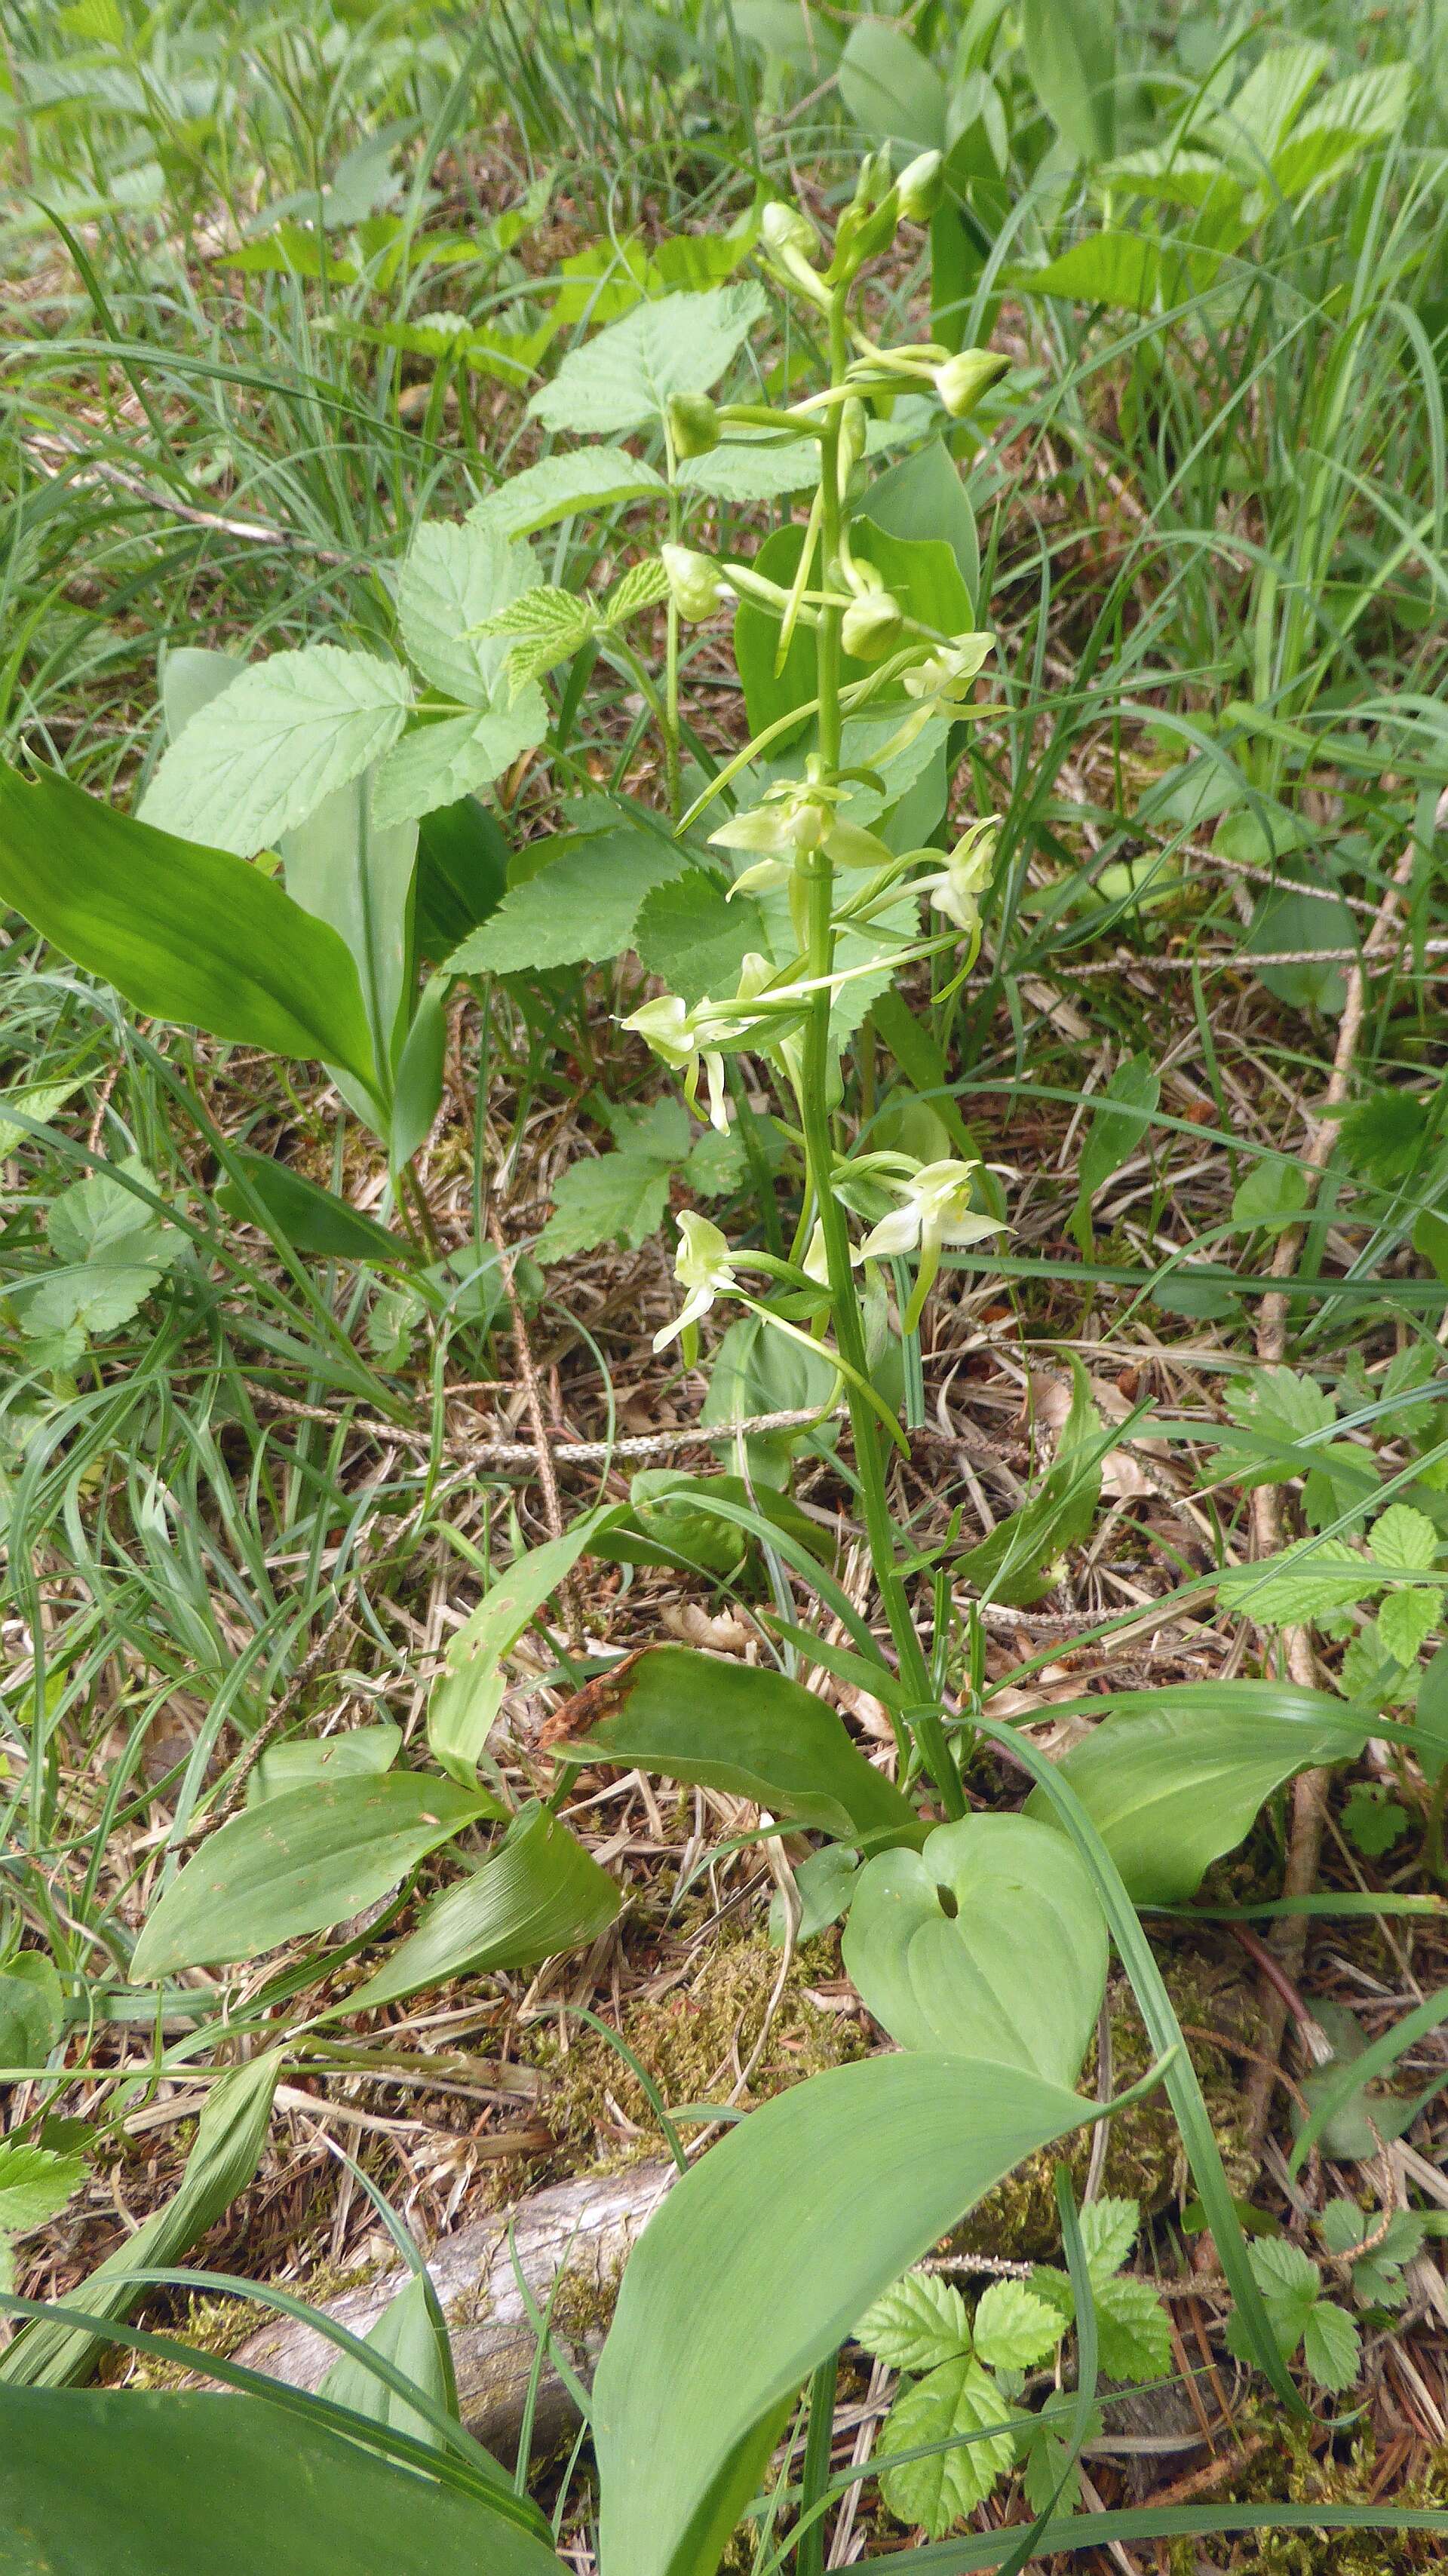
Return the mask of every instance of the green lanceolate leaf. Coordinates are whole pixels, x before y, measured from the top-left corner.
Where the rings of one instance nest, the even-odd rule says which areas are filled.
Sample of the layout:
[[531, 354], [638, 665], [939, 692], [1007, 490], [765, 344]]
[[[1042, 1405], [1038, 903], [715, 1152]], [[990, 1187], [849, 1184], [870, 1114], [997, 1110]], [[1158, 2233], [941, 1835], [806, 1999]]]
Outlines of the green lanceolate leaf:
[[878, 143], [899, 142], [916, 151], [944, 148], [946, 140], [947, 92], [940, 74], [902, 30], [872, 16], [858, 20], [852, 27], [840, 61], [838, 77], [841, 96], [852, 118]]
[[953, 2053], [1021, 2068], [1062, 2086], [1074, 2084], [1091, 2038], [1105, 1988], [1108, 1954], [1105, 1919], [1085, 1865], [1048, 1825], [1024, 1816], [979, 1814], [935, 1828], [920, 1849], [883, 1852], [860, 1871], [843, 1942], [844, 1963], [874, 2017], [905, 2048]]
[[[418, 1256], [405, 1237], [395, 1236], [347, 1202], [274, 1159], [243, 1148], [229, 1149], [229, 1161], [240, 1169], [241, 1180], [229, 1179], [216, 1188], [216, 1200], [228, 1216], [240, 1222], [261, 1222], [276, 1239], [297, 1251], [369, 1265], [411, 1265]], [[261, 1204], [259, 1217], [248, 1192]]]
[[374, 811], [371, 772], [346, 783], [320, 801], [303, 826], [280, 837], [288, 895], [309, 915], [338, 933], [353, 959], [362, 991], [377, 1078], [373, 1087], [385, 1101], [389, 1093], [394, 1052], [404, 1014], [408, 969], [408, 923], [418, 835], [414, 821], [380, 825]]
[[359, 1727], [325, 1739], [306, 1738], [274, 1745], [262, 1757], [247, 1784], [247, 1805], [253, 1806], [328, 1779], [380, 1776], [391, 1769], [402, 1746], [402, 1729], [390, 1721], [367, 1727]]
[[1160, 1077], [1148, 1056], [1139, 1053], [1119, 1063], [1093, 1112], [1080, 1158], [1078, 1196], [1070, 1225], [1084, 1260], [1090, 1260], [1093, 1241], [1091, 1214], [1094, 1197], [1133, 1155], [1160, 1100]]
[[1091, 162], [1109, 157], [1115, 143], [1115, 0], [1024, 0], [1021, 25], [1024, 57], [1031, 83], [1062, 138], [1081, 158]]
[[253, 2576], [259, 2568], [305, 2568], [311, 2576], [559, 2576], [560, 2563], [542, 2541], [507, 2518], [482, 2495], [427, 2481], [258, 2397], [114, 2392], [71, 2394], [26, 2390], [5, 2399], [6, 2441], [0, 2453], [0, 2509], [7, 2576], [179, 2576]]
[[[134, 2275], [178, 2263], [253, 2178], [268, 2136], [274, 2090], [284, 2061], [281, 2050], [257, 2056], [223, 2076], [203, 2098], [196, 2138], [176, 2193], [77, 2287], [76, 2304], [101, 2319], [124, 2317], [145, 2294]], [[88, 2373], [100, 2354], [101, 2339], [85, 2329], [38, 2319], [24, 2326], [0, 2357], [0, 2386], [60, 2388]], [[14, 2458], [11, 2409], [8, 2393], [3, 2403], [8, 2442], [0, 2447], [0, 2479], [6, 2462]]]
[[235, 680], [195, 714], [164, 755], [143, 801], [140, 820], [161, 831], [202, 839], [212, 847], [248, 857], [274, 843], [386, 754], [401, 733], [411, 696], [405, 674], [395, 663], [321, 644], [276, 654], [243, 669]]
[[[369, 2347], [391, 2362], [446, 2412], [456, 2414], [456, 2394], [444, 2327], [440, 2335], [426, 2274], [416, 2272], [392, 2298], [365, 2339]], [[383, 2423], [431, 2448], [441, 2448], [441, 2436], [430, 2422], [357, 2357], [343, 2353], [319, 2383], [318, 2395], [359, 2415]]]
[[783, 1675], [676, 1647], [661, 1647], [643, 1652], [617, 1686], [608, 1715], [573, 1749], [585, 1758], [639, 1766], [678, 1780], [722, 1788], [836, 1840], [875, 1845], [918, 1839], [921, 1829], [910, 1802], [853, 1744], [840, 1718], [817, 1697]]
[[439, 1778], [405, 1772], [339, 1779], [288, 1793], [242, 1812], [216, 1830], [159, 1897], [132, 1956], [132, 1976], [145, 1983], [186, 1967], [249, 1959], [294, 1938], [325, 1929], [388, 1893], [425, 1855], [483, 1814], [497, 1812], [493, 1801]]
[[1033, 1498], [1017, 1511], [1003, 1518], [987, 1536], [958, 1560], [955, 1571], [988, 1597], [1012, 1605], [1034, 1602], [1057, 1580], [1054, 1569], [1064, 1549], [1084, 1539], [1091, 1527], [1101, 1490], [1103, 1461], [1119, 1435], [1101, 1424], [1084, 1370], [1072, 1356], [1073, 1396], [1059, 1439], [1056, 1458]]
[[[1091, 1733], [1062, 1756], [1056, 1771], [1083, 1804], [1137, 1904], [1173, 1905], [1190, 1898], [1210, 1864], [1243, 1839], [1267, 1796], [1301, 1769], [1356, 1756], [1368, 1728], [1332, 1695], [1264, 1681], [1182, 1686], [1079, 1703], [1083, 1714], [1110, 1708]], [[1046, 1818], [1047, 1805], [1039, 1788], [1028, 1801], [1028, 1813]]]
[[882, 2292], [1005, 2172], [1090, 2114], [1076, 2096], [1024, 2073], [954, 2057], [891, 2055], [835, 2069], [792, 2088], [749, 2116], [679, 2182], [633, 2251], [595, 2382], [593, 2426], [602, 2484], [600, 2576], [710, 2576], [764, 2465], [794, 2393]]
[[549, 1956], [591, 1940], [618, 1916], [620, 1900], [615, 1884], [558, 1818], [540, 1807], [520, 1813], [498, 1853], [428, 1906], [416, 1930], [390, 1952], [382, 1967], [346, 2005], [350, 2012], [391, 2001], [462, 1974], [534, 1966]]
[[449, 1645], [444, 1670], [431, 1695], [427, 1720], [429, 1748], [453, 1779], [470, 1787], [506, 1688], [505, 1656], [596, 1538], [621, 1513], [622, 1506], [603, 1506], [577, 1519], [563, 1537], [521, 1553], [492, 1586]]
[[75, 963], [109, 980], [141, 1013], [285, 1056], [335, 1063], [366, 1085], [376, 1079], [359, 979], [347, 947], [328, 926], [311, 918], [275, 882], [235, 856], [126, 818], [48, 772], [29, 785], [0, 763], [0, 895]]

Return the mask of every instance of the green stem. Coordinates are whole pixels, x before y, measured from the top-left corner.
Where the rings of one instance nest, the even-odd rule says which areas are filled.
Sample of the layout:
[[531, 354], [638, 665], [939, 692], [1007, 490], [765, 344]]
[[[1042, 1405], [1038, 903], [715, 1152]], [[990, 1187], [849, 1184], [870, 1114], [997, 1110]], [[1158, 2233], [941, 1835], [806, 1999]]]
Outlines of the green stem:
[[[834, 1188], [830, 1097], [837, 1076], [830, 1030], [831, 991], [824, 983], [813, 993], [805, 1026], [801, 1112], [809, 1171], [824, 1236], [836, 1346], [850, 1369], [862, 1379], [869, 1375], [845, 1209]], [[860, 1491], [872, 1564], [907, 1689], [922, 1705], [932, 1699], [928, 1669], [898, 1564], [878, 1426], [862, 1396], [846, 1381]], [[827, 778], [839, 767], [842, 743], [840, 608], [828, 608], [821, 613], [817, 636], [820, 753]], [[805, 861], [808, 902], [808, 974], [825, 979], [833, 972], [833, 866], [822, 848]], [[832, 410], [822, 445], [824, 583], [828, 589], [837, 583], [842, 522], [839, 476], [839, 410]], [[966, 1812], [959, 1779], [938, 1713], [927, 1709], [911, 1721], [921, 1755], [950, 1818]], [[843, 293], [836, 293], [831, 312], [831, 369], [835, 382], [842, 378], [848, 355]]]
[[[662, 729], [664, 738], [667, 796], [671, 822], [677, 829], [682, 811], [679, 625], [679, 610], [671, 594], [667, 605], [665, 691]], [[676, 463], [673, 441], [665, 424], [669, 541], [677, 545], [681, 532], [681, 505], [676, 479]]]

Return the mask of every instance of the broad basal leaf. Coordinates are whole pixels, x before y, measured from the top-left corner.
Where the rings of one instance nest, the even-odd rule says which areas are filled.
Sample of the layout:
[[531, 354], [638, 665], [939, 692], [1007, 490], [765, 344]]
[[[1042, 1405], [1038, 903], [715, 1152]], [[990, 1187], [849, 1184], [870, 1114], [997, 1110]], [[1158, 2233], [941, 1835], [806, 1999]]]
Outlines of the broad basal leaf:
[[903, 30], [875, 15], [858, 18], [852, 26], [840, 60], [838, 78], [841, 97], [854, 120], [877, 143], [900, 142], [915, 151], [943, 149], [946, 141], [947, 94], [943, 78]]
[[132, 1958], [132, 1974], [139, 1983], [157, 1979], [182, 1968], [248, 1959], [290, 1940], [327, 1928], [389, 1892], [426, 1854], [483, 1814], [495, 1812], [494, 1803], [447, 1780], [406, 1771], [378, 1777], [343, 1778], [288, 1793], [244, 1811], [217, 1829], [165, 1890], [150, 1914]]
[[[1063, 1756], [1056, 1769], [1085, 1807], [1136, 1903], [1170, 1905], [1190, 1899], [1209, 1864], [1243, 1840], [1266, 1797], [1300, 1769], [1351, 1758], [1360, 1752], [1367, 1726], [1330, 1694], [1262, 1681], [1179, 1685], [1154, 1692], [1111, 1694], [1109, 1714]], [[1050, 1811], [1041, 1788], [1028, 1801], [1028, 1813], [1046, 1820]], [[1094, 1713], [1100, 1700], [1081, 1704]]]
[[274, 844], [281, 834], [301, 823], [328, 796], [384, 756], [401, 733], [411, 696], [405, 672], [375, 656], [323, 644], [277, 653], [247, 668], [190, 722], [164, 755], [143, 801], [140, 819], [156, 829], [199, 839], [211, 846], [246, 857]]
[[29, 785], [0, 763], [0, 895], [75, 963], [106, 978], [142, 1013], [282, 1055], [339, 1065], [364, 1084], [376, 1079], [357, 970], [342, 940], [295, 904], [277, 882], [220, 849], [184, 840], [118, 814], [48, 772]]
[[465, 1973], [476, 1975], [488, 1970], [531, 1967], [556, 1953], [590, 1941], [618, 1916], [619, 1890], [560, 1819], [540, 1807], [519, 1816], [499, 1852], [428, 1906], [416, 1930], [390, 1952], [382, 1967], [346, 2005], [349, 2012], [390, 2001]]
[[7, 2442], [0, 2448], [0, 2514], [13, 2576], [64, 2569], [67, 2576], [234, 2576], [303, 2566], [311, 2576], [560, 2576], [560, 2563], [546, 2545], [483, 2497], [429, 2481], [255, 2396], [106, 2391], [85, 2393], [13, 2392], [5, 2400]]
[[1082, 158], [1092, 162], [1107, 157], [1113, 149], [1115, 133], [1115, 0], [1024, 0], [1021, 23], [1024, 58], [1032, 85], [1064, 141]]
[[742, 2122], [676, 2185], [631, 2255], [594, 2386], [594, 2438], [601, 2476], [600, 2576], [710, 2576], [765, 2464], [793, 2394], [882, 2292], [1006, 2172], [1089, 2114], [1076, 2096], [1020, 2072], [944, 2056], [884, 2055], [832, 2070], [787, 2090]]
[[1073, 2085], [1092, 2035], [1104, 1990], [1108, 1952], [1105, 1920], [1084, 1863], [1050, 1827], [1023, 1816], [979, 1814], [937, 1827], [917, 1851], [885, 1851], [861, 1869], [843, 1941], [844, 1962], [871, 2013], [904, 2048], [951, 2052], [1022, 2068], [1060, 2085]]
[[635, 1765], [687, 1782], [719, 1787], [837, 1840], [858, 1843], [915, 1840], [920, 1830], [911, 1802], [854, 1746], [840, 1718], [822, 1700], [781, 1674], [676, 1647], [661, 1647], [643, 1652], [610, 1695], [610, 1711], [574, 1749], [585, 1758]]
[[734, 284], [699, 293], [677, 293], [641, 305], [564, 357], [553, 380], [533, 396], [529, 413], [550, 430], [567, 429], [595, 436], [611, 436], [658, 420], [674, 394], [708, 392], [767, 310], [763, 292], [754, 284]]

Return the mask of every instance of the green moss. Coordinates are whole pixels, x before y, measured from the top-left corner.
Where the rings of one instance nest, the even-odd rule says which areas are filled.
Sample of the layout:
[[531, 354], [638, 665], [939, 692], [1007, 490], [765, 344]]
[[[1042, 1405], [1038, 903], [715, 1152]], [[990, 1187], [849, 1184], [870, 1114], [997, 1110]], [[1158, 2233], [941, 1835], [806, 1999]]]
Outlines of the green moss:
[[[1084, 2129], [1071, 2140], [1026, 2161], [972, 2211], [951, 2240], [961, 2249], [1018, 2261], [1053, 2257], [1060, 2241], [1052, 2168], [1059, 2160], [1068, 2163], [1078, 2192], [1085, 2180], [1094, 2132]], [[1138, 2199], [1146, 2216], [1162, 2209], [1187, 2185], [1187, 2170], [1174, 2115], [1163, 2089], [1110, 2123], [1102, 2185], [1105, 2193]], [[1160, 1965], [1180, 2021], [1246, 2039], [1252, 2025], [1253, 2003], [1233, 1971], [1201, 1958], [1166, 1956]], [[1251, 2175], [1243, 2134], [1238, 2060], [1196, 2038], [1189, 2043], [1232, 2187], [1247, 2189]], [[1113, 2094], [1123, 2091], [1146, 2073], [1154, 2057], [1150, 2042], [1125, 1980], [1112, 1984], [1110, 2016]], [[1080, 2089], [1092, 2090], [1095, 2060], [1088, 2062]]]
[[[734, 1933], [724, 1928], [685, 1983], [660, 1996], [624, 2002], [619, 2024], [623, 2039], [657, 2086], [666, 2107], [725, 2098], [760, 2039], [781, 1968], [781, 1955], [756, 1928]], [[580, 2157], [608, 2169], [659, 2155], [666, 2145], [642, 2086], [619, 2052], [592, 2030], [572, 2031], [566, 2049], [550, 2023], [525, 2036], [525, 2054], [552, 2078], [545, 2110], [568, 2170], [578, 2170]], [[811, 2000], [806, 1989], [836, 1971], [836, 1946], [828, 1935], [802, 1949], [791, 1965], [745, 2098], [755, 2105], [802, 2078], [867, 2053], [868, 2037], [857, 2018], [834, 2014]], [[643, 2133], [635, 2140], [619, 2139], [616, 2111]]]
[[[1415, 2576], [1443, 2563], [1443, 2540], [1438, 2534], [1364, 2531], [1267, 2531], [1245, 2543], [1242, 2536], [1200, 2537], [1170, 2545], [1171, 2576], [1198, 2576], [1198, 2570], [1240, 2568], [1244, 2547], [1251, 2546], [1253, 2576]], [[1267, 2442], [1232, 2483], [1219, 2489], [1212, 2501], [1244, 2503], [1371, 2503], [1377, 2454], [1370, 2435], [1341, 2456], [1311, 2451], [1312, 2430], [1264, 2415], [1252, 2429], [1268, 2434]], [[1384, 2508], [1444, 2510], [1448, 2505], [1448, 2449], [1438, 2448], [1421, 2474], [1406, 2483], [1390, 2482], [1388, 2494], [1376, 2500]]]

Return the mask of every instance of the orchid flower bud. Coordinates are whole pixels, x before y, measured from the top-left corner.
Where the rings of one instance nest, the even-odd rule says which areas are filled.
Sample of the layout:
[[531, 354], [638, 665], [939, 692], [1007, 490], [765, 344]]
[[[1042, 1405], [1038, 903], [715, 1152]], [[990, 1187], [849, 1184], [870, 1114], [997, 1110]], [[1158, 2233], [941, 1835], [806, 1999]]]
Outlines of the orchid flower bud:
[[841, 639], [845, 652], [868, 663], [878, 661], [894, 649], [900, 640], [903, 629], [903, 612], [897, 599], [886, 590], [865, 592], [854, 598], [844, 612], [841, 628]]
[[943, 193], [943, 156], [937, 149], [917, 155], [900, 174], [897, 183], [900, 212], [907, 220], [921, 224], [928, 222], [941, 204]]
[[713, 614], [727, 594], [716, 564], [707, 556], [697, 551], [666, 542], [660, 550], [672, 600], [680, 616], [688, 622], [700, 622]]
[[672, 395], [667, 408], [668, 428], [675, 454], [681, 459], [707, 454], [720, 444], [721, 430], [717, 406], [707, 394], [685, 394]]
[[939, 400], [952, 418], [963, 419], [1010, 368], [1011, 360], [1006, 355], [987, 349], [976, 348], [959, 352], [933, 371], [933, 382]]
[[807, 260], [818, 245], [818, 232], [809, 217], [798, 207], [777, 199], [765, 205], [761, 218], [761, 234], [766, 250], [777, 258], [790, 250]]
[[864, 404], [857, 396], [851, 396], [841, 405], [838, 450], [841, 486], [866, 452], [868, 426]]

